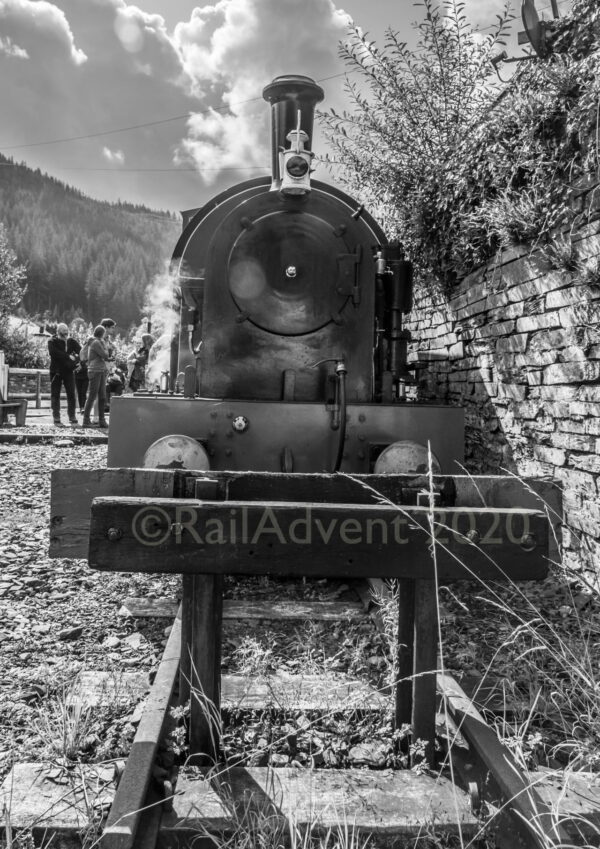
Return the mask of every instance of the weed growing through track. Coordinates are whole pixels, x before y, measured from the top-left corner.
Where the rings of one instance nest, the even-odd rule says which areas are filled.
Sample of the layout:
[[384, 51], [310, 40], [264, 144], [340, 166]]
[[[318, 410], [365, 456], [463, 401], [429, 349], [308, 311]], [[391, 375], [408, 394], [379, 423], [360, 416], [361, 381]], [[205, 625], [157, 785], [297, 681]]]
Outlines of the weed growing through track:
[[[444, 594], [446, 608], [442, 613], [453, 620], [452, 629], [440, 629], [440, 655], [446, 670], [460, 679], [463, 672], [478, 681], [473, 699], [484, 701], [483, 691], [489, 682], [504, 694], [504, 709], [483, 709], [487, 722], [494, 727], [501, 741], [511, 750], [530, 781], [530, 800], [535, 810], [534, 790], [548, 783], [548, 767], [556, 772], [555, 791], [543, 795], [549, 804], [550, 820], [546, 818], [546, 810], [539, 810], [531, 823], [540, 845], [553, 849], [569, 849], [573, 845], [594, 849], [600, 844], [600, 826], [574, 811], [566, 796], [566, 788], [576, 782], [597, 790], [600, 785], [600, 607], [597, 580], [592, 581], [553, 562], [547, 580], [522, 584], [476, 581], [438, 587], [438, 617], [442, 622], [439, 595]], [[392, 581], [391, 592], [377, 598], [389, 648], [388, 658], [396, 657], [397, 602]], [[539, 504], [553, 520], [561, 519], [549, 504]], [[477, 837], [494, 832], [494, 815]], [[387, 676], [393, 682], [397, 672], [391, 664]], [[435, 554], [436, 539], [430, 534], [431, 548]], [[474, 843], [460, 841], [466, 849]]]
[[57, 675], [57, 670], [47, 670], [46, 696], [33, 706], [26, 720], [28, 734], [27, 751], [44, 760], [57, 760], [62, 763], [87, 762], [99, 762], [121, 756], [126, 752], [133, 736], [134, 728], [128, 720], [138, 695], [130, 691], [118, 671], [111, 671], [97, 694], [98, 704], [90, 704], [79, 672], [71, 673], [66, 669]]

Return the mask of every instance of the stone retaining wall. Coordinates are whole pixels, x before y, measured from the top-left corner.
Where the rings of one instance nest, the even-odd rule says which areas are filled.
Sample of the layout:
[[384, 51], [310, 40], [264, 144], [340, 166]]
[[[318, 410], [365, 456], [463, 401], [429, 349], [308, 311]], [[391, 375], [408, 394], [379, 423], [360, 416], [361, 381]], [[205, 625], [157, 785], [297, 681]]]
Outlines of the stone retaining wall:
[[[580, 274], [552, 269], [540, 251], [525, 249], [503, 250], [492, 263], [465, 278], [449, 298], [418, 292], [408, 326], [414, 337], [411, 357], [419, 361], [417, 398], [426, 401], [434, 400], [466, 408], [466, 465], [473, 473], [497, 473], [503, 470], [523, 476], [553, 478], [564, 487], [565, 529], [563, 539], [565, 562], [575, 568], [599, 568], [600, 556], [600, 272], [594, 282], [584, 282]], [[579, 257], [592, 265], [600, 260], [600, 222], [596, 221], [580, 232], [575, 240]]]

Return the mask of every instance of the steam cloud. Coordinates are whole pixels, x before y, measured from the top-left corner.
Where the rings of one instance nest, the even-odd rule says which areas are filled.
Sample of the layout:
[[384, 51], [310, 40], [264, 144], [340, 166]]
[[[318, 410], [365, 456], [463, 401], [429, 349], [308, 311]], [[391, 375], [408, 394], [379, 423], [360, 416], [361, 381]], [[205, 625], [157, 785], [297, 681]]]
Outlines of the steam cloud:
[[[199, 168], [206, 183], [214, 182], [220, 168], [269, 167], [268, 113], [261, 95], [264, 85], [279, 74], [299, 73], [319, 79], [341, 72], [336, 47], [346, 32], [349, 16], [336, 8], [332, 0], [306, 0], [302, 4], [292, 0], [221, 0], [215, 5], [195, 9], [190, 22], [177, 25], [173, 36], [181, 54], [186, 76], [193, 81], [194, 91], [207, 103], [206, 110], [193, 115], [188, 122], [188, 134], [177, 151], [178, 160], [191, 159]], [[330, 88], [340, 91], [339, 80], [334, 80]]]

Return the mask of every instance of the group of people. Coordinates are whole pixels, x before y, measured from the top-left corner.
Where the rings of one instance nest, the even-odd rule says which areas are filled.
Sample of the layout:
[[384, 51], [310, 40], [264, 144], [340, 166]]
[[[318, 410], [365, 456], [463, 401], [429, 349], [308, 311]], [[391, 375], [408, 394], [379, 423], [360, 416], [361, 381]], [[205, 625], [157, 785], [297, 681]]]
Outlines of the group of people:
[[69, 327], [63, 323], [58, 324], [55, 335], [47, 342], [50, 356], [51, 408], [55, 427], [62, 427], [60, 404], [61, 391], [64, 386], [67, 402], [67, 414], [70, 425], [79, 425], [76, 410], [83, 416], [82, 427], [88, 428], [97, 426], [92, 422], [91, 416], [95, 403], [98, 408], [98, 427], [103, 428], [109, 427], [106, 420], [107, 401], [110, 394], [122, 394], [126, 383], [133, 392], [144, 386], [145, 371], [154, 338], [149, 334], [142, 334], [142, 344], [131, 352], [127, 359], [127, 376], [115, 364], [115, 349], [111, 339], [116, 323], [111, 318], [104, 318], [83, 346], [69, 334]]

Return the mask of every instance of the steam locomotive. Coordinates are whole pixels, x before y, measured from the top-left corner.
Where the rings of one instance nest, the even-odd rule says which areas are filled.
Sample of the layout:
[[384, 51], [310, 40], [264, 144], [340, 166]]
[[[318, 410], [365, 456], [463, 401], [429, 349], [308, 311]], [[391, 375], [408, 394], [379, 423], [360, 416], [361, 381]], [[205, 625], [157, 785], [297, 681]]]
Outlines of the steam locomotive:
[[314, 112], [325, 93], [311, 78], [297, 75], [277, 76], [262, 92], [272, 110], [272, 176], [238, 183], [199, 208], [184, 213], [184, 228], [173, 254], [172, 271], [179, 321], [172, 338], [169, 387], [113, 400], [108, 453], [108, 466], [288, 472], [408, 473], [425, 471], [430, 460], [436, 473], [459, 472], [455, 461], [463, 461], [464, 417], [460, 408], [417, 404], [406, 400], [408, 332], [401, 325], [412, 304], [412, 265], [358, 201], [332, 185], [311, 179]]

